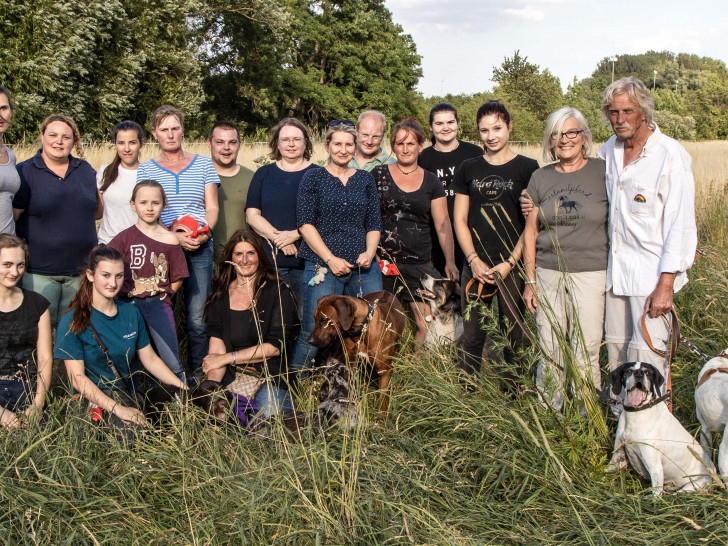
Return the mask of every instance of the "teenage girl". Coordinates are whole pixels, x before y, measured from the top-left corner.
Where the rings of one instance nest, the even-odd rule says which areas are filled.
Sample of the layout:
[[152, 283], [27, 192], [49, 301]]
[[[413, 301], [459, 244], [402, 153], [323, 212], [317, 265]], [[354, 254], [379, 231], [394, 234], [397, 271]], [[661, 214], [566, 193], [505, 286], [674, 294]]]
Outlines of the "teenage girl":
[[[73, 388], [91, 404], [108, 413], [110, 423], [119, 428], [126, 437], [133, 435], [134, 426], [147, 426], [143, 413], [137, 408], [133, 394], [136, 389], [132, 374], [138, 371], [136, 356], [145, 369], [158, 380], [166, 384], [184, 388], [184, 383], [165, 365], [152, 348], [141, 313], [132, 305], [116, 300], [124, 278], [124, 263], [122, 255], [115, 249], [100, 244], [92, 250], [88, 259], [86, 271], [81, 277], [76, 295], [72, 299], [69, 311], [62, 317], [57, 331], [54, 357], [64, 359], [67, 372]], [[108, 363], [103, 351], [94, 335], [95, 333], [107, 349], [108, 356], [119, 375], [118, 379]]]
[[[497, 297], [499, 329], [509, 342], [503, 351], [506, 366], [498, 365], [498, 371], [507, 388], [517, 387], [516, 379], [522, 372], [516, 359], [516, 351], [522, 343], [522, 332], [516, 324], [515, 313], [523, 315], [524, 307], [520, 294], [523, 290], [523, 281], [517, 273], [511, 273], [522, 253], [521, 235], [526, 222], [520, 210], [519, 195], [527, 186], [533, 172], [538, 169], [538, 162], [515, 153], [508, 143], [513, 127], [509, 113], [503, 104], [497, 101], [490, 101], [480, 107], [476, 115], [478, 130], [484, 149], [484, 155], [463, 161], [456, 171], [452, 186], [455, 192], [454, 223], [456, 235], [466, 260], [461, 277], [463, 310], [473, 298], [472, 293], [493, 296], [477, 298], [489, 307]], [[468, 375], [479, 373], [486, 334], [482, 326], [484, 305], [465, 313], [461, 368]], [[502, 290], [497, 290], [495, 274], [503, 278]], [[470, 279], [475, 279], [471, 288], [467, 289]]]
[[178, 343], [172, 305], [172, 297], [188, 274], [186, 260], [178, 238], [160, 223], [160, 215], [167, 203], [165, 193], [160, 184], [153, 180], [143, 180], [136, 184], [132, 191], [130, 205], [138, 218], [135, 224], [114, 237], [109, 246], [118, 250], [124, 258], [125, 272], [120, 298], [136, 306], [143, 316], [157, 352], [165, 363], [181, 380], [186, 381], [179, 354]]
[[0, 234], [0, 426], [14, 429], [31, 422], [37, 422], [41, 415], [46, 393], [50, 384], [52, 371], [51, 326], [48, 300], [36, 293], [19, 287], [27, 262], [28, 246], [22, 239], [9, 234]]
[[114, 127], [111, 140], [115, 147], [116, 154], [112, 162], [108, 165], [102, 165], [97, 174], [97, 185], [103, 197], [104, 205], [103, 214], [98, 231], [98, 239], [100, 243], [108, 244], [117, 234], [136, 223], [138, 217], [129, 206], [129, 199], [137, 180], [137, 169], [140, 163], [140, 152], [144, 142], [144, 132], [140, 125], [132, 121], [122, 121]]

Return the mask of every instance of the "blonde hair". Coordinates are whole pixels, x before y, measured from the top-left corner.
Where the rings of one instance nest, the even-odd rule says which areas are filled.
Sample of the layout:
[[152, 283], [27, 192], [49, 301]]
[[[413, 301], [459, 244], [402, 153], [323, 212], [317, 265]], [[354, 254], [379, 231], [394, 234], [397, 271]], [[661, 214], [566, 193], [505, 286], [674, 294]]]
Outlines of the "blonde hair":
[[603, 95], [603, 99], [601, 108], [601, 112], [604, 120], [609, 124], [609, 111], [615, 96], [626, 92], [631, 102], [637, 104], [645, 116], [645, 122], [650, 129], [654, 129], [653, 117], [655, 105], [648, 89], [642, 81], [631, 76], [628, 76], [615, 81], [608, 86]]
[[54, 114], [48, 117], [42, 122], [40, 133], [44, 134], [48, 126], [49, 125], [54, 122], [61, 122], [67, 125], [72, 131], [74, 148], [79, 158], [83, 159], [84, 155], [79, 132], [76, 124], [70, 117], [60, 114]]

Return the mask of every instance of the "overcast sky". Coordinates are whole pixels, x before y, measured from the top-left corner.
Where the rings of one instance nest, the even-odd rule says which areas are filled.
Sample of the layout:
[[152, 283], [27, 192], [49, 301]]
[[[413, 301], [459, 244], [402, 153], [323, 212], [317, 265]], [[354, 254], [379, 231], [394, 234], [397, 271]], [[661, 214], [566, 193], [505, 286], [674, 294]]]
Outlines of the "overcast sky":
[[386, 0], [385, 4], [392, 13], [394, 21], [413, 37], [422, 60], [423, 75], [418, 88], [426, 96], [445, 94], [473, 93], [492, 89], [492, 69], [517, 50], [531, 62], [548, 69], [560, 79], [563, 89], [576, 77], [582, 79], [590, 75], [602, 58], [622, 54], [639, 54], [649, 50], [691, 53], [716, 58], [728, 63], [728, 5], [722, 0], [679, 2], [672, 0], [504, 0]]

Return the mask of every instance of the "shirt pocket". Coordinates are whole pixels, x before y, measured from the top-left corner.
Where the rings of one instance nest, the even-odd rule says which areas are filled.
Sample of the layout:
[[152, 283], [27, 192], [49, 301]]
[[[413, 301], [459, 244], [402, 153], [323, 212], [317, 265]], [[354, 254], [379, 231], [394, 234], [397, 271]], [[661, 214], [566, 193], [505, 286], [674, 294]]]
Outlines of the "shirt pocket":
[[643, 190], [631, 189], [629, 196], [629, 210], [632, 216], [642, 218], [646, 218], [651, 216], [655, 208], [656, 198], [656, 190], [652, 189], [641, 189]]

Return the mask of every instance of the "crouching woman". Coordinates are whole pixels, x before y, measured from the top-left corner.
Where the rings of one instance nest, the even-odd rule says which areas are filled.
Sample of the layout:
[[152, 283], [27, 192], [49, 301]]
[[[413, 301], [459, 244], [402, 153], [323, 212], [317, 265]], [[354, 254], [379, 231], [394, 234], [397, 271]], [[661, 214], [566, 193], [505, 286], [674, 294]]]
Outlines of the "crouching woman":
[[134, 373], [140, 371], [136, 357], [150, 374], [163, 383], [184, 388], [183, 382], [165, 365], [152, 348], [142, 315], [135, 306], [116, 299], [124, 280], [124, 264], [122, 255], [115, 249], [100, 244], [89, 255], [85, 274], [81, 276], [78, 289], [58, 327], [54, 357], [63, 359], [73, 388], [84, 397], [91, 407], [100, 407], [108, 416], [108, 422], [120, 430], [123, 437], [133, 437], [136, 426], [147, 426], [144, 415], [136, 405], [134, 395], [136, 391]]
[[203, 370], [211, 380], [220, 381], [225, 387], [241, 379], [241, 374], [252, 371], [265, 382], [252, 401], [267, 416], [292, 410], [292, 402], [288, 387], [288, 358], [299, 329], [299, 322], [295, 299], [288, 284], [277, 275], [263, 248], [262, 239], [253, 230], [237, 230], [223, 248], [218, 265], [219, 276], [213, 279], [210, 295], [205, 306], [209, 351], [203, 362]]

